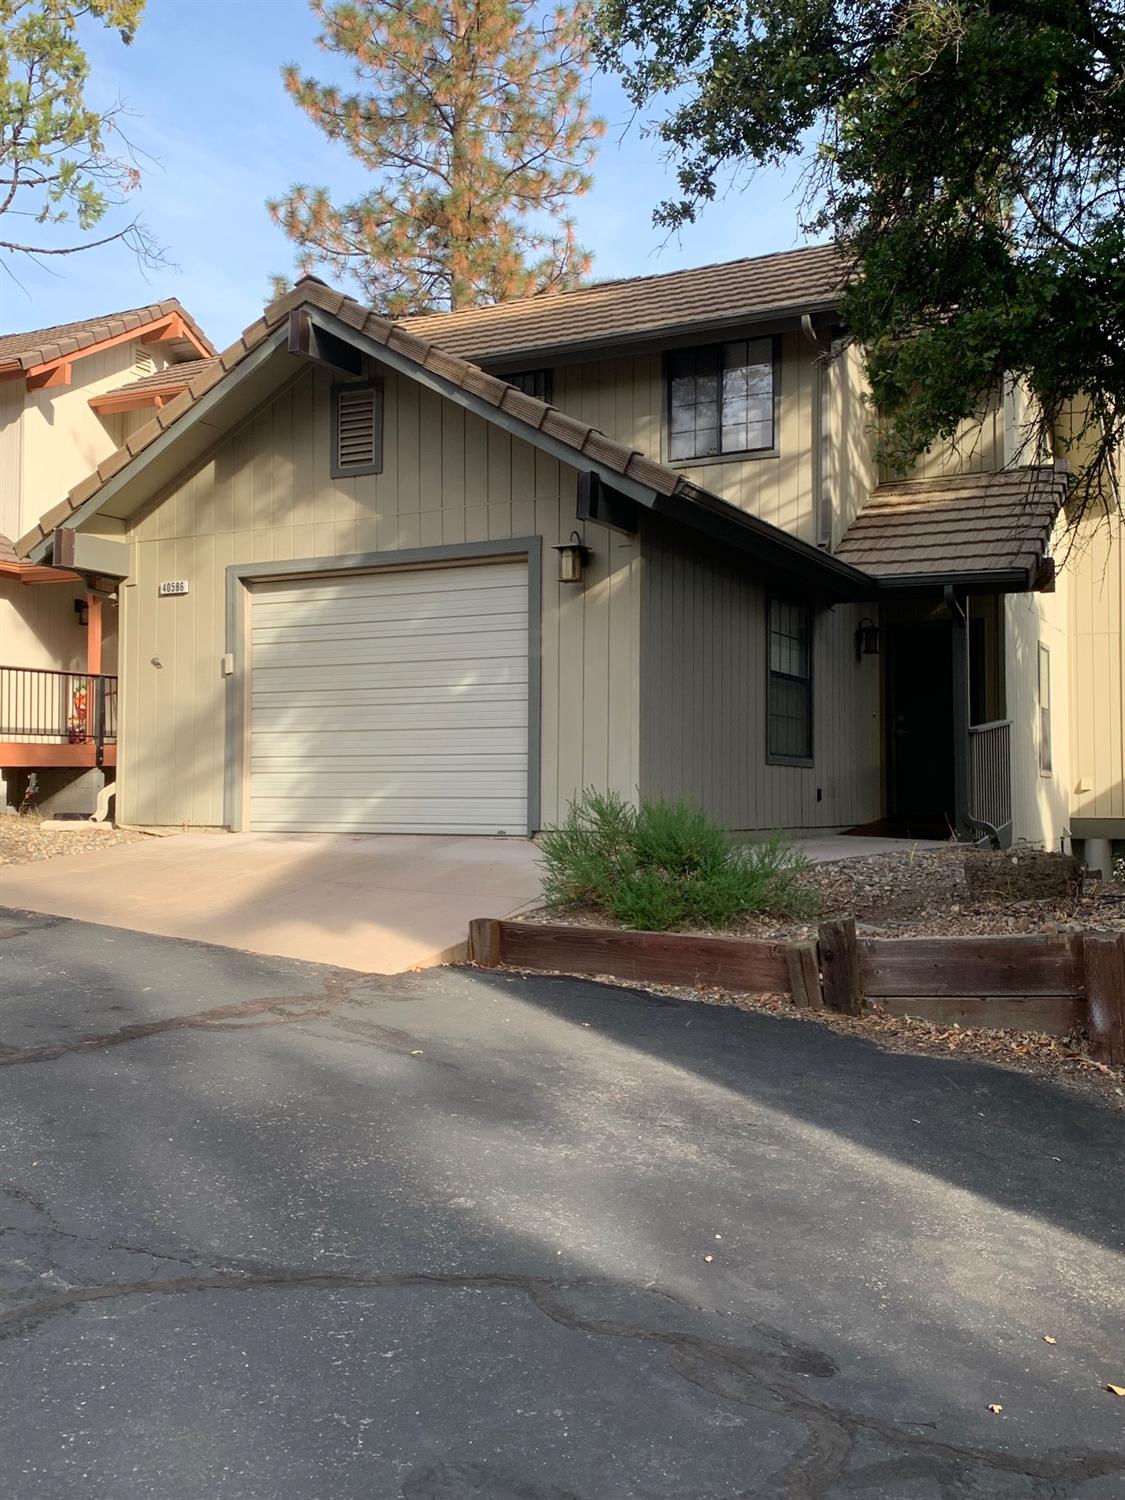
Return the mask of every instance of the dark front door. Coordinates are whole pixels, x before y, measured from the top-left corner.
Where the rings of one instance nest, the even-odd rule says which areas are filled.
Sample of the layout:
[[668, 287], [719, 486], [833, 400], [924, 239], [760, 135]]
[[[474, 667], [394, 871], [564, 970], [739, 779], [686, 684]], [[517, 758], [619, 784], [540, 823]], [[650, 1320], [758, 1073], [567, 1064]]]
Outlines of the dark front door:
[[888, 715], [891, 738], [889, 749], [891, 816], [907, 837], [946, 837], [954, 820], [954, 803], [951, 626], [944, 622], [892, 625], [889, 638]]

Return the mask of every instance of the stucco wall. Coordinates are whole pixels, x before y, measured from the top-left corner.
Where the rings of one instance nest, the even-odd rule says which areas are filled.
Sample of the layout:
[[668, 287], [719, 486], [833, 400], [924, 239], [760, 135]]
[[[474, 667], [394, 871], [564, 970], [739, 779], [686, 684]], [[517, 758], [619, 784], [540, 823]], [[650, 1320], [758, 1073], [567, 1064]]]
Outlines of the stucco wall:
[[[136, 562], [124, 595], [124, 653], [119, 817], [130, 823], [221, 825], [223, 820], [225, 593], [228, 564], [351, 555], [534, 535], [543, 537], [541, 821], [555, 822], [568, 797], [588, 783], [634, 795], [637, 783], [639, 551], [635, 542], [597, 527], [588, 528], [593, 555], [584, 587], [559, 585], [553, 545], [568, 538], [575, 525], [575, 472], [408, 380], [385, 373], [384, 471], [377, 475], [332, 480], [329, 455], [330, 377], [308, 368], [131, 528]], [[180, 598], [158, 598], [158, 582], [186, 578], [191, 592]]]

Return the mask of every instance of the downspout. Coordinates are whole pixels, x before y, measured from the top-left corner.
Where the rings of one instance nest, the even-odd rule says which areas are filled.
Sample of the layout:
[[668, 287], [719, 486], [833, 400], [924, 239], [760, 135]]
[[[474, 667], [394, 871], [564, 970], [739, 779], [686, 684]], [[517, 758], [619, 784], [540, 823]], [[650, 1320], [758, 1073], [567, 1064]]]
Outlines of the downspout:
[[970, 747], [970, 637], [968, 616], [952, 585], [946, 584], [943, 589], [943, 597], [952, 619], [952, 666], [954, 765], [954, 821], [958, 836], [972, 838], [975, 830], [980, 830], [987, 836], [993, 849], [1000, 850], [1001, 844], [998, 830], [991, 824], [975, 815], [971, 808], [972, 798]]
[[832, 543], [832, 521], [831, 506], [824, 492], [824, 457], [825, 421], [824, 416], [827, 349], [823, 345], [810, 315], [804, 312], [800, 321], [802, 334], [814, 351], [810, 424], [811, 452], [811, 484], [813, 504], [814, 541], [816, 545], [830, 551]]

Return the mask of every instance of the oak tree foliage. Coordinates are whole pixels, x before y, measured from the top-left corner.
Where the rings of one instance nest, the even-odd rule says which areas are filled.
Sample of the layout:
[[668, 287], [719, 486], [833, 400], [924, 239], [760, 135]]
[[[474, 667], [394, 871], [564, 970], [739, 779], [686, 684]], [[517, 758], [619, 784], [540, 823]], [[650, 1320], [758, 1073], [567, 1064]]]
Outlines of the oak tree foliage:
[[1116, 496], [1116, 461], [1125, 431], [1125, 2], [1116, 0], [600, 0], [596, 18], [601, 60], [620, 71], [635, 105], [656, 114], [655, 130], [678, 166], [678, 194], [656, 210], [657, 221], [673, 228], [691, 221], [717, 193], [761, 167], [796, 159], [806, 162], [803, 228], [836, 239], [853, 275], [844, 308], [848, 330], [865, 348], [874, 401], [885, 416], [884, 457], [902, 467], [937, 439], [950, 439], [1012, 375], [1033, 395], [1025, 451], [1077, 459], [1080, 498]]
[[[125, 45], [133, 40], [146, 0], [0, 0], [0, 252], [12, 257], [66, 255], [116, 240], [126, 243], [145, 263], [159, 263], [160, 257], [143, 224], [135, 220], [111, 234], [91, 237], [108, 213], [140, 185], [140, 174], [133, 152], [121, 129], [122, 106], [100, 109], [89, 103], [86, 92], [90, 69], [81, 34], [84, 27], [100, 25], [119, 34]], [[44, 226], [71, 225], [79, 232], [73, 242], [64, 243]]]
[[553, 11], [525, 0], [310, 0], [323, 50], [347, 64], [355, 85], [348, 91], [287, 66], [283, 84], [297, 105], [371, 175], [371, 186], [352, 201], [338, 202], [328, 187], [298, 184], [268, 206], [274, 219], [298, 245], [302, 270], [320, 266], [356, 281], [368, 303], [393, 316], [470, 306], [572, 285], [589, 269], [590, 258], [577, 242], [569, 205], [590, 186], [589, 170], [603, 126], [590, 113], [588, 83], [590, 47], [583, 6], [563, 4]]

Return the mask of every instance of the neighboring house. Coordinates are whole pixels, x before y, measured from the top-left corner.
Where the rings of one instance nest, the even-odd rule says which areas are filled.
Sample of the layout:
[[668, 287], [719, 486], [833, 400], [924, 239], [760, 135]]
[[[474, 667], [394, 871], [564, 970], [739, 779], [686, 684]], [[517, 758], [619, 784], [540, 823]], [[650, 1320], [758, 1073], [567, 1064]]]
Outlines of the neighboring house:
[[52, 564], [30, 565], [18, 556], [10, 539], [21, 536], [56, 499], [123, 443], [131, 432], [213, 360], [215, 349], [175, 298], [151, 306], [21, 333], [0, 335], [0, 782], [6, 781], [9, 800], [20, 796], [29, 771], [36, 771], [46, 792], [87, 769], [114, 763], [117, 624], [115, 582]]
[[831, 249], [815, 248], [393, 324], [306, 277], [19, 540], [17, 553], [32, 567], [97, 546], [115, 550], [123, 605], [119, 820], [129, 823], [262, 829], [528, 833], [555, 822], [581, 787], [696, 801], [733, 830], [883, 828], [906, 833], [1002, 834], [1056, 845], [1069, 817], [1066, 720], [1067, 624], [1048, 549], [1066, 478], [1052, 466], [1018, 467], [1015, 403], [999, 402], [964, 453], [931, 456], [910, 481], [879, 482], [858, 354], [839, 345], [840, 265]]

